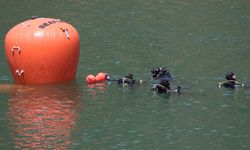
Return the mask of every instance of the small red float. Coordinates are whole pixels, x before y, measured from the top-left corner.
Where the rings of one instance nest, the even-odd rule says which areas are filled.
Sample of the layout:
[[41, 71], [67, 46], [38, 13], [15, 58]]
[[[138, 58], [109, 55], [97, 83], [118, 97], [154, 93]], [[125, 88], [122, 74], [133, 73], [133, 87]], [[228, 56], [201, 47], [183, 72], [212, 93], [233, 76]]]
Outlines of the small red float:
[[96, 76], [96, 82], [102, 82], [106, 80], [106, 73], [102, 72], [99, 72]]
[[58, 19], [46, 18], [33, 18], [17, 25], [10, 30], [7, 34], [5, 39], [5, 43], [6, 55], [8, 62], [14, 81], [18, 84], [34, 84], [55, 83], [59, 83], [72, 80], [75, 78], [80, 52], [80, 43], [79, 36], [77, 31], [74, 27], [67, 23]]
[[86, 81], [87, 83], [92, 84], [96, 82], [95, 76], [91, 74], [89, 74], [88, 76], [87, 74]]

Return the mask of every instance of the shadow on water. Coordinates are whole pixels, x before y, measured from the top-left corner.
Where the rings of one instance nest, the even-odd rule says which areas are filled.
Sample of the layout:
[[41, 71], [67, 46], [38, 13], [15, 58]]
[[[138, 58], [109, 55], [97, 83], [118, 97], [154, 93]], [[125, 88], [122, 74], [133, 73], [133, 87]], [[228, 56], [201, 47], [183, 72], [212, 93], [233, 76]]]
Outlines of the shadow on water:
[[9, 94], [8, 104], [9, 106], [9, 111], [7, 114], [10, 120], [11, 124], [11, 131], [13, 135], [14, 147], [20, 149], [66, 149], [72, 143], [71, 139], [71, 135], [72, 131], [75, 126], [79, 111], [83, 106], [80, 100], [82, 96], [78, 86], [74, 83], [66, 83], [68, 84], [39, 86], [25, 87], [28, 90], [24, 90], [21, 92], [13, 92]]

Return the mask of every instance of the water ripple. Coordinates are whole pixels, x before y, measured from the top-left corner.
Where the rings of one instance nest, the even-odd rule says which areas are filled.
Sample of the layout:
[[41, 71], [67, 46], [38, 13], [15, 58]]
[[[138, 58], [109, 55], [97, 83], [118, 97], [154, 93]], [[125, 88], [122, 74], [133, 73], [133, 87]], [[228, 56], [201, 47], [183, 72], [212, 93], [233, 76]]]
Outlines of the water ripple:
[[10, 80], [8, 76], [0, 76], [0, 80], [5, 81], [6, 81]]

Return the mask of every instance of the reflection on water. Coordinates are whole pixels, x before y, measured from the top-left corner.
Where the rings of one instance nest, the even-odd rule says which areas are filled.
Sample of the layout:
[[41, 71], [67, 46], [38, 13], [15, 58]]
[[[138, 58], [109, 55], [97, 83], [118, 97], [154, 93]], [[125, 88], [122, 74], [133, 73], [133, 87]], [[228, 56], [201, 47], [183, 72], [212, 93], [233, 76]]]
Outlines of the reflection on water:
[[[11, 27], [19, 22], [24, 21], [32, 15], [57, 18], [67, 21], [78, 29], [81, 40], [81, 53], [76, 81], [83, 86], [82, 91], [85, 95], [80, 95], [74, 86], [44, 87], [34, 87], [34, 89], [23, 89], [19, 87], [4, 86], [4, 92], [13, 91], [8, 99], [6, 93], [0, 93], [0, 132], [4, 135], [0, 137], [0, 149], [13, 149], [13, 142], [17, 148], [65, 149], [68, 147], [74, 149], [166, 149], [177, 150], [184, 149], [223, 150], [250, 149], [250, 130], [249, 126], [250, 118], [250, 90], [245, 88], [232, 91], [223, 88], [219, 90], [215, 85], [224, 78], [224, 72], [233, 71], [238, 74], [243, 83], [249, 83], [249, 77], [250, 71], [247, 66], [250, 62], [249, 48], [250, 6], [248, 0], [213, 0], [209, 1], [185, 0], [128, 1], [66, 0], [62, 2], [58, 0], [46, 0], [34, 2], [30, 0], [20, 1], [0, 0], [1, 12], [1, 35], [0, 42], [4, 44], [4, 36]], [[129, 87], [118, 87], [117, 84], [85, 86], [82, 76], [102, 70], [111, 74], [122, 75], [126, 73], [133, 73], [136, 77], [144, 79], [148, 77], [149, 69], [159, 65], [166, 65], [182, 88], [181, 96], [173, 95], [154, 95], [150, 89], [150, 85]], [[1, 67], [0, 82], [12, 82], [4, 56], [4, 45], [2, 44], [0, 50], [0, 58]], [[80, 104], [80, 100], [84, 100], [84, 109], [80, 113], [77, 111]], [[7, 110], [10, 116], [4, 116]], [[77, 128], [75, 126], [77, 118]]]
[[7, 76], [0, 76], [0, 81], [5, 81], [9, 80], [9, 77]]
[[101, 94], [102, 92], [103, 94], [106, 89], [107, 83], [105, 82], [101, 82], [99, 83], [91, 84], [87, 84], [87, 88], [88, 94], [92, 95], [92, 96], [96, 95], [100, 93]]
[[33, 89], [26, 92], [18, 93], [14, 93], [10, 95], [9, 100], [9, 110], [8, 115], [11, 120], [14, 137], [15, 148], [22, 149], [66, 149], [71, 143], [71, 132], [75, 125], [77, 117], [77, 112], [78, 108], [82, 107], [80, 101], [80, 92], [77, 91], [77, 86], [71, 83], [70, 84], [50, 86], [32, 87]]

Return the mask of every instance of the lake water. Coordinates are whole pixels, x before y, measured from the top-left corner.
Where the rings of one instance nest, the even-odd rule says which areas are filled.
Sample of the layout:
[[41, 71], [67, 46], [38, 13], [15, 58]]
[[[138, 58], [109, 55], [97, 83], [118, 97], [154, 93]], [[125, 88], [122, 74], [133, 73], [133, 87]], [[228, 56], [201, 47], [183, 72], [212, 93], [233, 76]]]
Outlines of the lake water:
[[[0, 30], [0, 84], [12, 84], [13, 82], [5, 57], [4, 38], [9, 29], [15, 25], [28, 19], [32, 16], [58, 18], [72, 24], [79, 32], [81, 43], [81, 55], [75, 81], [59, 85], [27, 86], [23, 87], [4, 85], [5, 89], [0, 92], [0, 149], [59, 149], [108, 150], [112, 149], [129, 150], [153, 150], [163, 150], [167, 149], [178, 150], [186, 149], [195, 150], [239, 150], [250, 149], [250, 88], [243, 88], [232, 90], [221, 88], [217, 88], [216, 84], [224, 79], [225, 74], [230, 71], [236, 72], [238, 80], [248, 85], [250, 84], [250, 50], [250, 0], [212, 0], [208, 1], [182, 0], [149, 0], [125, 1], [109, 0], [105, 1], [97, 0], [44, 0], [40, 1], [28, 0], [19, 1], [11, 0], [0, 0], [1, 15]], [[172, 83], [173, 88], [180, 84], [182, 91], [181, 95], [171, 94], [155, 94], [151, 91], [150, 70], [157, 66], [167, 66], [176, 80]], [[85, 82], [85, 76], [89, 74], [96, 74], [101, 71], [107, 72], [114, 78], [121, 77], [128, 73], [134, 73], [134, 78], [150, 81], [141, 86], [125, 87], [118, 86], [116, 83], [98, 84], [89, 87]]]

